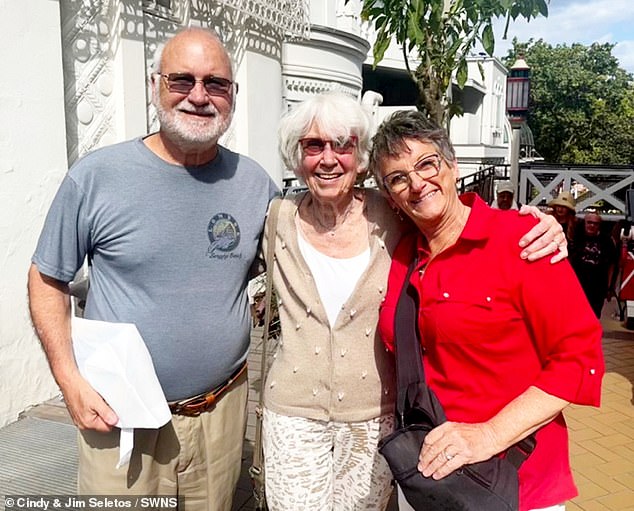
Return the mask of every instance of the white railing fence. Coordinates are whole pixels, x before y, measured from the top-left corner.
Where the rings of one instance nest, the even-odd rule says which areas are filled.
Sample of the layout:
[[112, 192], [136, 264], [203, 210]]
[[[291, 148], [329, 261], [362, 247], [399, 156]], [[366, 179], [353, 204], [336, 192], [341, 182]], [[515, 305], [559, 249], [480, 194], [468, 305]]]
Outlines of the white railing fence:
[[571, 191], [577, 202], [577, 213], [590, 209], [597, 209], [606, 220], [618, 220], [625, 217], [626, 205], [625, 198], [627, 190], [634, 188], [634, 166], [601, 166], [585, 165], [573, 166], [533, 163], [520, 165], [519, 199], [521, 203], [539, 206], [545, 205], [561, 191]]

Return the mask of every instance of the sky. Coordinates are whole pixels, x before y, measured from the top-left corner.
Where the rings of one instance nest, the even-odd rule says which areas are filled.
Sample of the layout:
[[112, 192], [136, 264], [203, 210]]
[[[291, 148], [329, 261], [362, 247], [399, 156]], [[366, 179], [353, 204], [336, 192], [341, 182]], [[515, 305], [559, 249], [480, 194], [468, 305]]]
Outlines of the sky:
[[550, 45], [580, 43], [588, 46], [594, 42], [617, 44], [611, 53], [619, 60], [620, 67], [634, 74], [634, 0], [550, 0], [548, 18], [540, 17], [527, 22], [519, 17], [515, 22], [511, 21], [506, 40], [502, 40], [504, 21], [500, 20], [496, 27], [495, 56], [504, 57], [511, 46], [512, 38], [516, 36], [521, 43], [531, 38], [535, 40], [542, 39]]

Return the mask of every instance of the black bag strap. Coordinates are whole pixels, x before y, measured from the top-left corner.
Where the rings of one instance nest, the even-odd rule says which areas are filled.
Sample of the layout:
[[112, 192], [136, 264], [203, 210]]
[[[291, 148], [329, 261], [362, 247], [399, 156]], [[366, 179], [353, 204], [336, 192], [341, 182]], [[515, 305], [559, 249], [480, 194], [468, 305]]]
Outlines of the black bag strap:
[[[397, 420], [402, 427], [413, 422], [420, 422], [426, 418], [429, 425], [435, 426], [447, 421], [444, 412], [438, 400], [431, 390], [427, 387], [422, 358], [421, 342], [418, 327], [419, 298], [415, 287], [410, 283], [410, 279], [417, 265], [417, 261], [415, 257], [408, 268], [407, 273], [396, 308], [394, 327], [394, 347], [396, 359], [397, 391]], [[424, 413], [426, 417], [413, 416], [411, 412], [414, 408]]]
[[418, 262], [414, 260], [410, 265], [397, 303], [394, 326], [394, 346], [396, 362], [398, 389], [405, 389], [412, 383], [425, 383], [424, 368], [422, 362], [422, 355], [420, 339], [418, 328], [418, 315], [419, 301], [418, 296], [410, 282], [411, 276]]
[[[411, 277], [418, 264], [417, 258], [413, 258], [408, 268], [407, 273], [396, 308], [394, 323], [394, 346], [396, 362], [397, 388], [397, 401], [396, 406], [398, 428], [414, 423], [427, 422], [433, 427], [447, 421], [442, 405], [435, 394], [426, 384], [420, 335], [418, 324], [419, 298], [417, 290], [410, 282]], [[535, 448], [536, 442], [535, 436], [532, 434], [507, 449], [506, 458], [515, 468], [519, 469], [520, 465], [525, 461]]]

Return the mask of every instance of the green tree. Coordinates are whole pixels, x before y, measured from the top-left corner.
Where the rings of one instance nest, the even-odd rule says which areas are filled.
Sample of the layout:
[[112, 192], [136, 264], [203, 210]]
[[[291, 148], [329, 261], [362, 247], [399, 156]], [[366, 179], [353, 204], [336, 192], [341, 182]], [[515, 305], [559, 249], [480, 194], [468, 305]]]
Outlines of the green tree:
[[589, 46], [578, 44], [552, 46], [542, 40], [520, 43], [515, 39], [506, 59], [507, 65], [512, 63], [518, 55], [523, 55], [531, 70], [531, 89], [528, 122], [534, 135], [537, 151], [550, 163], [596, 163], [609, 164], [630, 163], [634, 161], [634, 84], [632, 75], [619, 67], [618, 61], [611, 53], [614, 45], [596, 43]]
[[[439, 124], [447, 125], [450, 117], [461, 111], [460, 106], [453, 103], [448, 95], [452, 78], [455, 71], [457, 83], [462, 89], [467, 79], [467, 57], [478, 42], [489, 55], [493, 55], [495, 42], [492, 24], [494, 18], [505, 17], [508, 25], [510, 21], [522, 17], [529, 20], [540, 15], [548, 16], [547, 0], [363, 0], [361, 18], [373, 23], [377, 36], [373, 49], [375, 67], [381, 61], [392, 39], [401, 46], [406, 66], [418, 88], [420, 100], [417, 106]], [[414, 69], [410, 65], [410, 57], [420, 63]]]

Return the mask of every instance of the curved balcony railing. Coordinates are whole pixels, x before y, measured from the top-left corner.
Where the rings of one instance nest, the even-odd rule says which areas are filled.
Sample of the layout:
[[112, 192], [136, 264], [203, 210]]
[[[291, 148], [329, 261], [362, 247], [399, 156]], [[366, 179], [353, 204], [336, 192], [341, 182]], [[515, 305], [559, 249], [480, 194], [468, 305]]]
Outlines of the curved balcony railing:
[[308, 38], [310, 32], [309, 9], [308, 0], [217, 0], [219, 3], [235, 9], [260, 21], [284, 31], [288, 36], [299, 38]]

